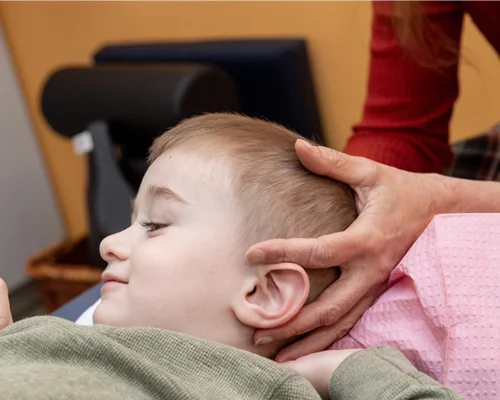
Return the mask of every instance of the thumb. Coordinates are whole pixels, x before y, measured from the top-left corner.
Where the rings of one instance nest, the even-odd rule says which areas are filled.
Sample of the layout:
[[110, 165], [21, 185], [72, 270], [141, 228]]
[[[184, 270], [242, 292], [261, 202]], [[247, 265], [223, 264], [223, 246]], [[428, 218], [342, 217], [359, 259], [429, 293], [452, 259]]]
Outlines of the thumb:
[[296, 141], [295, 147], [297, 155], [304, 167], [316, 174], [328, 177], [334, 179], [352, 186], [356, 186], [366, 181], [368, 177], [373, 176], [373, 171], [377, 164], [365, 158], [352, 156], [346, 154], [326, 147], [312, 145], [300, 139]]
[[13, 322], [11, 313], [9, 300], [8, 293], [8, 289], [6, 283], [0, 278], [0, 330], [12, 324]]

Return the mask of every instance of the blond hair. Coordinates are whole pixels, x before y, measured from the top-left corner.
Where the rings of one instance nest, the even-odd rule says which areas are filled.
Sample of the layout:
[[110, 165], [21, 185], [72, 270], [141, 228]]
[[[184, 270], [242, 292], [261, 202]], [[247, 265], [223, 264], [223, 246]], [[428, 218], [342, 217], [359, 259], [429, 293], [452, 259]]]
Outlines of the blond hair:
[[[243, 240], [246, 245], [272, 238], [294, 238], [316, 237], [344, 230], [352, 223], [357, 214], [353, 193], [349, 187], [341, 183], [313, 174], [303, 167], [295, 152], [295, 141], [302, 137], [279, 125], [270, 122], [238, 115], [221, 113], [204, 115], [185, 120], [156, 139], [150, 150], [149, 163], [153, 162], [165, 152], [177, 148], [200, 154], [208, 155], [215, 160], [227, 159], [231, 167], [232, 183], [241, 212], [241, 223], [244, 231]], [[329, 269], [307, 270], [310, 281], [311, 291], [308, 301], [312, 301], [339, 276], [338, 267]]]

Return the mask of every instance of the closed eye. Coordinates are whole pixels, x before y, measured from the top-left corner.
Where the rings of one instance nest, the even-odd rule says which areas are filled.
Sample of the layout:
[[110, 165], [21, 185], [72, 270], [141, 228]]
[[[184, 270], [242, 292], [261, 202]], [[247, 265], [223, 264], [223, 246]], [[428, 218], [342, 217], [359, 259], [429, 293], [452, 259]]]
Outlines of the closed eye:
[[169, 224], [159, 223], [154, 222], [150, 221], [141, 221], [140, 224], [142, 226], [146, 228], [147, 228], [147, 232], [151, 233], [152, 232], [165, 228], [169, 226]]

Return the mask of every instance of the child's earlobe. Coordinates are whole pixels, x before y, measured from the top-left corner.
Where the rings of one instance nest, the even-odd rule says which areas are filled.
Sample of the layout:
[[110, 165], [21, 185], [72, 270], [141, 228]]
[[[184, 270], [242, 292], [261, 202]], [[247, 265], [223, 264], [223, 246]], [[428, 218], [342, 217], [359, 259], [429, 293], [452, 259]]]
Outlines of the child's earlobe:
[[306, 301], [309, 294], [309, 279], [304, 269], [296, 264], [288, 263], [265, 265], [253, 268], [259, 268], [258, 272], [245, 290], [244, 296], [240, 296], [233, 306], [233, 310], [236, 316], [243, 324], [260, 329], [270, 329], [281, 325], [292, 319], [300, 310]]

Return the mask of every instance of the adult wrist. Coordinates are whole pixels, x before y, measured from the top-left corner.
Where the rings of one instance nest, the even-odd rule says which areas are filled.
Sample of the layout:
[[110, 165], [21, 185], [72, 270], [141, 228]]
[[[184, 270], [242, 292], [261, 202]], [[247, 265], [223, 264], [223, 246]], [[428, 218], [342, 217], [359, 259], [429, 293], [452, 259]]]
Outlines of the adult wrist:
[[432, 181], [434, 188], [435, 189], [430, 191], [431, 211], [433, 215], [465, 212], [461, 208], [460, 203], [461, 197], [460, 193], [462, 189], [463, 180], [453, 178], [438, 174], [428, 174], [428, 176]]

